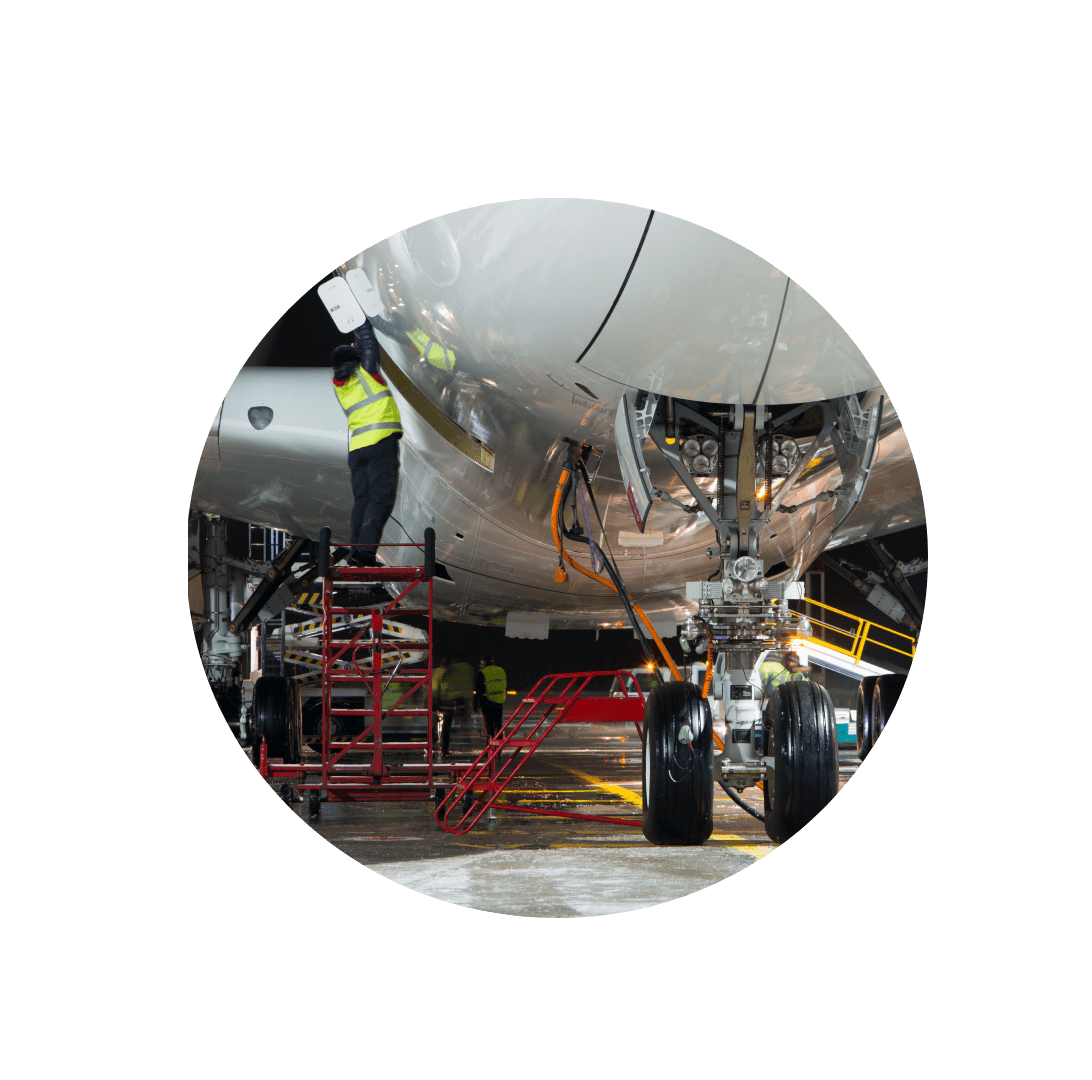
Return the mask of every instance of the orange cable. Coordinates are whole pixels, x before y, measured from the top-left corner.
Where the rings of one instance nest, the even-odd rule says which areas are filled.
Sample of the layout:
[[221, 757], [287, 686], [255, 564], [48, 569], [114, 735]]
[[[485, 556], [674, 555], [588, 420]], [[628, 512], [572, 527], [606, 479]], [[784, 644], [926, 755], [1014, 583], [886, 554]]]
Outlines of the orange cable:
[[[559, 530], [557, 525], [562, 494], [569, 475], [569, 469], [563, 469], [556, 488], [552, 510], [551, 521], [553, 537], [560, 556], [581, 574], [606, 586], [617, 594], [618, 590], [613, 582], [585, 568], [575, 561], [561, 546]], [[641, 608], [630, 598], [634, 610], [651, 635], [674, 678], [681, 682], [682, 678], [660, 637]]]

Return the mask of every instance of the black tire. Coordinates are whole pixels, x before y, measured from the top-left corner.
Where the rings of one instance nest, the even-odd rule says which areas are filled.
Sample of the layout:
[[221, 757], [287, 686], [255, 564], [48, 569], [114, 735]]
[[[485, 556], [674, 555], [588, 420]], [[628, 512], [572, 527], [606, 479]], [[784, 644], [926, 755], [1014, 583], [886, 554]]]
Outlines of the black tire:
[[274, 676], [264, 676], [255, 681], [253, 705], [255, 721], [255, 744], [259, 745], [265, 735], [268, 758], [281, 757], [285, 763], [298, 764], [301, 758], [302, 728], [301, 701], [298, 683], [288, 677]]
[[863, 761], [871, 748], [873, 743], [872, 703], [873, 697], [873, 689], [877, 680], [876, 676], [870, 676], [862, 679], [858, 686], [856, 698], [856, 750], [858, 758]]
[[317, 754], [321, 755], [322, 749], [322, 698], [311, 698], [301, 705], [302, 726], [303, 743]]
[[[711, 835], [713, 824], [713, 726], [709, 704], [696, 686], [688, 682], [672, 682], [655, 687], [646, 700], [644, 714], [642, 830], [647, 840], [656, 845], [700, 845]], [[692, 737], [688, 742], [679, 742], [679, 731], [685, 725], [689, 727]]]
[[872, 697], [872, 714], [873, 744], [885, 728], [901, 693], [906, 678], [906, 674], [888, 674], [877, 678]]
[[837, 727], [831, 700], [825, 688], [808, 680], [794, 680], [777, 686], [770, 697], [764, 716], [767, 754], [775, 759], [775, 769], [767, 775], [763, 788], [766, 832], [774, 842], [784, 842], [810, 822], [837, 793], [839, 773]]

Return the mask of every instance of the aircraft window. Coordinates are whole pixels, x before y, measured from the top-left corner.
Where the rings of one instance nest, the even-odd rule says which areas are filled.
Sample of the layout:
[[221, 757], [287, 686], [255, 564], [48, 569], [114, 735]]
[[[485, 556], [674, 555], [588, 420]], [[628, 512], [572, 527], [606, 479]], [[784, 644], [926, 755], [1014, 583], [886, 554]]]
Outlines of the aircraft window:
[[249, 409], [247, 414], [250, 423], [255, 430], [262, 430], [269, 426], [273, 418], [273, 410], [266, 406], [257, 406]]

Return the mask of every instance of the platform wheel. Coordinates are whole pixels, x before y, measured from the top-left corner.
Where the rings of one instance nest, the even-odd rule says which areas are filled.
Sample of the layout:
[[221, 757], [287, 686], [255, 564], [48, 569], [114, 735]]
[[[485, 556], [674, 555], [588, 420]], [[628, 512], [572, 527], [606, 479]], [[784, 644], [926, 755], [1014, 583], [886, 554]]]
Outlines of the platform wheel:
[[285, 763], [296, 764], [301, 761], [302, 724], [300, 687], [293, 679], [280, 676], [264, 676], [255, 681], [253, 705], [255, 721], [255, 745], [259, 745], [263, 734], [267, 744], [267, 753], [270, 758], [281, 757]]
[[906, 674], [887, 674], [877, 678], [872, 695], [872, 719], [873, 745], [889, 721], [906, 679]]
[[856, 699], [856, 750], [858, 758], [863, 761], [871, 748], [873, 743], [873, 716], [872, 709], [873, 689], [877, 680], [876, 676], [869, 676], [862, 679], [858, 685]]
[[317, 790], [310, 790], [308, 797], [308, 812], [309, 818], [316, 818], [320, 816], [322, 803], [321, 792]]
[[698, 688], [689, 682], [671, 682], [655, 687], [646, 700], [644, 713], [643, 756], [642, 830], [647, 840], [658, 845], [700, 845], [711, 835], [713, 802], [713, 723], [708, 701], [702, 697]]
[[837, 725], [831, 700], [825, 688], [809, 680], [794, 680], [777, 685], [769, 699], [764, 716], [767, 753], [774, 758], [775, 766], [763, 786], [766, 832], [775, 843], [785, 841], [809, 823], [837, 793], [839, 772]]

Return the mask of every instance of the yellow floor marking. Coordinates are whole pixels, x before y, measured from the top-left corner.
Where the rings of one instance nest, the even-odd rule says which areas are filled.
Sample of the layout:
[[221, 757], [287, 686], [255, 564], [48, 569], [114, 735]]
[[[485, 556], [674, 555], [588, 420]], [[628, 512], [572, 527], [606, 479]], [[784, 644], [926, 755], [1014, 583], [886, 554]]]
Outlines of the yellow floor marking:
[[565, 771], [604, 791], [615, 795], [625, 801], [638, 806], [642, 805], [642, 797], [620, 786], [609, 784], [589, 774], [562, 765], [551, 763], [554, 767]]
[[741, 846], [736, 849], [752, 856], [757, 859], [763, 857], [771, 851], [775, 845], [771, 845], [765, 846], [757, 846], [749, 845]]
[[510, 796], [524, 798], [550, 794], [556, 794], [563, 795], [567, 794], [574, 795], [587, 795], [587, 788], [575, 789], [544, 789], [522, 788], [517, 790], [511, 789], [503, 793], [504, 797]]

